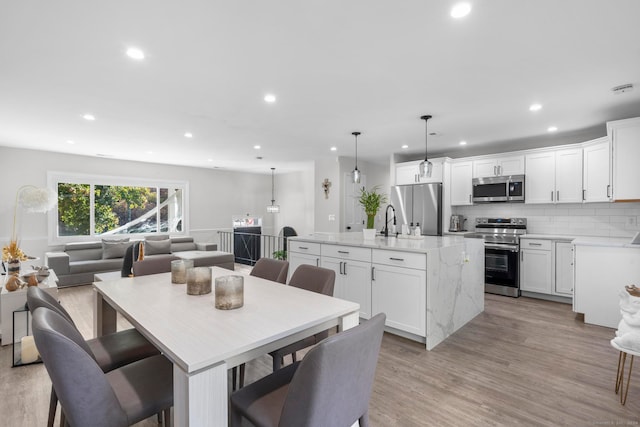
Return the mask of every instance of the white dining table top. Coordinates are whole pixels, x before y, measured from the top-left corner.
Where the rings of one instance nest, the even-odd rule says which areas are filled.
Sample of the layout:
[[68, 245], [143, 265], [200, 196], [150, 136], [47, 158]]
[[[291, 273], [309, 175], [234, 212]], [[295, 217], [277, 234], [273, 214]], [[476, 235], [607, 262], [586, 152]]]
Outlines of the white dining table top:
[[122, 314], [169, 358], [186, 372], [193, 372], [225, 361], [231, 367], [250, 359], [264, 350], [263, 354], [278, 347], [269, 348], [278, 340], [291, 339], [298, 333], [314, 328], [321, 330], [325, 323], [335, 322], [341, 316], [359, 310], [358, 304], [212, 266], [212, 287], [215, 287], [215, 277], [236, 274], [244, 276], [244, 304], [241, 308], [230, 310], [216, 310], [214, 292], [200, 296], [186, 295], [186, 284], [172, 284], [170, 273], [119, 279], [93, 283], [95, 288], [109, 304]]

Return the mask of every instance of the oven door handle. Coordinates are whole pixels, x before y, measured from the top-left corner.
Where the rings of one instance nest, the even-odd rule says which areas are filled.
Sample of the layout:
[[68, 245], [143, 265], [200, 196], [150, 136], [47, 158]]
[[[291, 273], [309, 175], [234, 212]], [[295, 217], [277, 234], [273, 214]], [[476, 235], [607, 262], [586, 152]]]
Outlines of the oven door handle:
[[493, 244], [489, 244], [485, 243], [485, 249], [486, 249], [507, 250], [513, 252], [517, 252], [519, 251], [519, 247], [515, 245], [509, 245]]

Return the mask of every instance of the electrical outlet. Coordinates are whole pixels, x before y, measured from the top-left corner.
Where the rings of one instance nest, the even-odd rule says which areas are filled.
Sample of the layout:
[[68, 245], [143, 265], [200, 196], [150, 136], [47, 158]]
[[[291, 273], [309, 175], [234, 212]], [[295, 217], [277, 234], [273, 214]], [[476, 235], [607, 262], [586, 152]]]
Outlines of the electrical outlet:
[[328, 221], [335, 221], [336, 219], [336, 218], [335, 214], [329, 214], [328, 217]]

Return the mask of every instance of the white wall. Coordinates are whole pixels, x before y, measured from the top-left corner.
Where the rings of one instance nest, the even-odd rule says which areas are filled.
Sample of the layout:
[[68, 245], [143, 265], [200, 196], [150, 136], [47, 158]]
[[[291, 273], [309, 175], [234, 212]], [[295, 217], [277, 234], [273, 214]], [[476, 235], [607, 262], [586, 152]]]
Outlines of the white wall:
[[558, 234], [578, 236], [631, 237], [640, 230], [640, 203], [599, 203], [577, 204], [548, 204], [496, 203], [452, 208], [454, 213], [464, 215], [468, 219], [466, 229], [474, 230], [476, 217], [524, 217], [528, 219], [527, 232], [541, 234]]
[[[317, 160], [315, 163], [314, 180], [312, 189], [314, 197], [315, 203], [314, 231], [321, 232], [340, 232], [341, 203], [341, 193], [342, 182], [340, 175], [339, 163], [338, 158], [334, 158], [327, 160]], [[328, 178], [331, 184], [327, 199], [321, 186], [325, 178]], [[335, 220], [329, 220], [330, 215], [334, 216]]]
[[273, 215], [275, 222], [275, 235], [278, 235], [283, 226], [288, 226], [293, 227], [299, 235], [311, 234], [314, 230], [314, 223], [315, 213], [314, 209], [315, 201], [315, 197], [318, 192], [323, 193], [319, 183], [317, 186], [314, 185], [314, 165], [311, 163], [306, 171], [276, 174], [275, 185], [276, 190], [275, 195], [276, 203], [280, 205], [281, 212]]
[[[194, 168], [71, 155], [57, 153], [0, 147], [0, 159], [3, 165], [0, 169], [0, 230], [0, 243], [4, 246], [10, 238], [15, 196], [18, 188], [26, 183], [45, 188], [47, 184], [47, 171], [54, 171], [100, 175], [181, 180], [189, 182], [189, 233], [199, 241], [218, 241], [217, 230], [230, 230], [232, 216], [248, 214], [263, 217], [264, 233], [272, 233], [274, 229], [274, 218], [265, 212], [271, 198], [271, 182], [269, 174], [251, 174], [212, 169]], [[53, 249], [48, 245], [46, 214], [18, 213], [21, 220], [18, 236], [23, 250], [31, 255], [40, 257], [42, 263], [45, 251]], [[310, 219], [304, 218], [299, 223], [307, 224]]]

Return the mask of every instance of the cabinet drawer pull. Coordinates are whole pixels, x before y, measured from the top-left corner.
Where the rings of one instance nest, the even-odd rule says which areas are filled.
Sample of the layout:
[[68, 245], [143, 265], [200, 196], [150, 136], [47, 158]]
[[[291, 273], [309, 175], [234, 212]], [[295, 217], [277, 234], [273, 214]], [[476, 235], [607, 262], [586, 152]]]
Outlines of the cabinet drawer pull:
[[337, 251], [338, 253], [345, 254], [349, 254], [349, 252], [347, 251], [339, 251], [341, 250]]
[[344, 262], [343, 265], [343, 274], [346, 275], [347, 275], [347, 269], [346, 271], [347, 263], [348, 262]]
[[607, 186], [607, 198], [608, 198], [612, 197], [610, 195], [610, 187], [612, 186], [608, 185]]
[[551, 201], [555, 200], [554, 199], [554, 191], [551, 191]]
[[373, 265], [371, 268], [371, 280], [374, 281], [375, 281], [375, 268]]
[[542, 246], [542, 244], [540, 243], [528, 243], [529, 246]]
[[316, 258], [316, 266], [319, 267], [320, 266], [319, 263], [320, 259], [318, 258]]
[[559, 195], [559, 191], [560, 190], [556, 191], [556, 201], [559, 201], [560, 199]]
[[391, 257], [388, 259], [395, 261], [403, 261], [405, 260], [401, 258], [397, 258]]
[[305, 247], [299, 246], [299, 249], [306, 250], [310, 249], [307, 247]]

